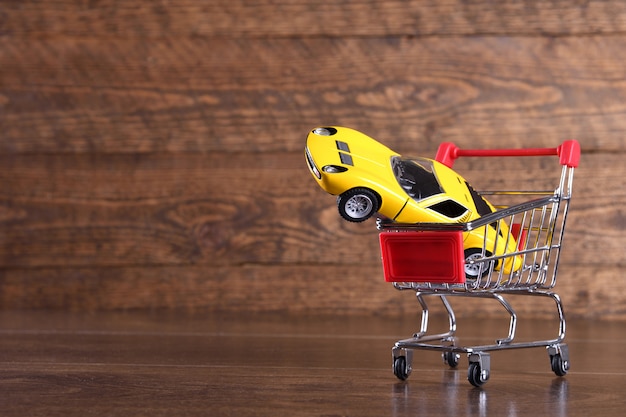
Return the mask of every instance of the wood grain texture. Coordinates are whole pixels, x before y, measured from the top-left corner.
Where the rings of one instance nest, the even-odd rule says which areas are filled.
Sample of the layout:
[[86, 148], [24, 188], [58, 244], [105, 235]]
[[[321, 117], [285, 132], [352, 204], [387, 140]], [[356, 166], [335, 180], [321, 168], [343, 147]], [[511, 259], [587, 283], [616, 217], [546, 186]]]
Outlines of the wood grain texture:
[[[40, 416], [83, 417], [86, 410], [93, 416], [195, 416], [220, 415], [248, 417], [279, 416], [309, 417], [330, 416], [415, 416], [417, 412], [427, 415], [516, 415], [585, 417], [599, 413], [607, 417], [622, 416], [625, 402], [621, 386], [626, 376], [626, 366], [619, 358], [625, 341], [625, 323], [591, 320], [570, 322], [568, 343], [572, 367], [567, 376], [559, 379], [551, 372], [545, 348], [492, 353], [490, 379], [482, 389], [475, 389], [467, 382], [467, 359], [463, 356], [457, 369], [451, 369], [442, 363], [440, 352], [414, 351], [412, 375], [403, 383], [392, 374], [390, 349], [394, 342], [413, 333], [416, 321], [368, 316], [343, 317], [299, 315], [247, 315], [216, 314], [206, 315], [164, 314], [87, 314], [3, 311], [0, 315], [0, 399], [5, 417]], [[469, 319], [459, 322], [460, 343], [492, 342], [509, 328], [506, 320]], [[520, 337], [553, 334], [552, 322], [544, 320], [520, 320]]]
[[[320, 190], [307, 170], [303, 154], [259, 155], [153, 155], [60, 155], [56, 156], [26, 155], [1, 158], [0, 179], [4, 187], [0, 198], [0, 218], [5, 228], [0, 240], [3, 265], [12, 267], [101, 265], [108, 266], [151, 264], [173, 265], [186, 264], [216, 265], [259, 263], [297, 264], [301, 263], [376, 264], [379, 260], [377, 234], [373, 223], [352, 224], [339, 219], [334, 198]], [[620, 166], [621, 156], [589, 154], [580, 170], [581, 183], [576, 189], [568, 226], [562, 262], [590, 265], [610, 263], [624, 266], [624, 220], [620, 210], [626, 200], [623, 172], [611, 168]], [[485, 171], [485, 162], [460, 165], [456, 169], [478, 189], [516, 189], [521, 184], [528, 189], [550, 190], [556, 188], [560, 168], [557, 161], [531, 158], [530, 162], [507, 159], [500, 170], [495, 162], [488, 164], [494, 171]]]
[[4, 153], [98, 152], [115, 153], [178, 152], [279, 152], [300, 150], [307, 131], [320, 124], [338, 124], [358, 128], [401, 152], [432, 151], [442, 141], [491, 146], [503, 142], [510, 146], [548, 146], [570, 137], [580, 140], [585, 150], [622, 151], [626, 148], [626, 71], [621, 61], [623, 42], [621, 37], [596, 36], [555, 38], [527, 37], [323, 39], [202, 39], [190, 38], [150, 40], [0, 38], [0, 65], [2, 69], [0, 150]]
[[283, 0], [276, 2], [252, 2], [241, 0], [154, 2], [146, 0], [119, 3], [113, 0], [84, 1], [78, 0], [56, 0], [52, 1], [32, 0], [13, 2], [4, 0], [1, 4], [4, 8], [0, 23], [0, 34], [31, 36], [47, 36], [51, 35], [77, 37], [104, 36], [158, 38], [170, 36], [229, 37], [357, 36], [386, 35], [422, 35], [531, 34], [561, 35], [623, 32], [626, 27], [626, 6], [619, 0], [599, 0], [580, 2], [561, 0], [538, 1], [534, 0], [489, 2], [481, 1], [394, 0], [379, 2], [348, 0]]
[[[174, 309], [238, 311], [331, 312], [342, 313], [415, 314], [418, 308], [411, 294], [399, 294], [382, 280], [377, 233], [373, 223], [352, 224], [339, 219], [333, 197], [318, 189], [307, 170], [301, 153], [249, 155], [136, 155], [21, 155], [2, 158], [0, 177], [3, 188], [0, 209], [3, 231], [0, 235], [0, 251], [4, 268], [0, 276], [1, 306], [13, 309], [40, 308], [80, 310], [153, 309]], [[624, 264], [624, 223], [622, 211], [625, 174], [612, 168], [620, 166], [621, 155], [588, 154], [580, 167], [566, 235], [557, 290], [563, 297], [568, 314], [575, 316], [615, 316], [626, 314], [622, 302], [623, 286], [617, 278]], [[506, 159], [507, 175], [501, 175], [499, 167], [486, 176], [483, 163], [460, 159], [458, 168], [468, 180], [485, 188], [507, 188], [522, 184], [541, 190], [554, 185], [554, 159], [531, 158], [529, 163]], [[526, 300], [516, 309], [538, 315], [554, 314], [551, 305]], [[470, 305], [460, 310], [473, 314], [497, 313], [498, 305]]]
[[[421, 310], [412, 291], [398, 291], [384, 281], [380, 264], [357, 265], [321, 263], [292, 265], [261, 264], [214, 266], [157, 266], [140, 265], [133, 267], [73, 267], [28, 269], [18, 268], [4, 269], [0, 275], [0, 303], [5, 310], [60, 310], [78, 312], [144, 310], [158, 311], [221, 312], [233, 315], [258, 312], [274, 312], [286, 315], [310, 314], [353, 315], [372, 315], [388, 317], [414, 317], [417, 322]], [[559, 279], [555, 290], [562, 298], [567, 318], [622, 318], [626, 313], [623, 301], [626, 284], [618, 278], [623, 267], [574, 265], [564, 262], [559, 271]], [[451, 301], [460, 317], [499, 317], [507, 320], [508, 315], [496, 301], [454, 297]], [[512, 295], [509, 299], [517, 313], [529, 317], [557, 318], [554, 304], [550, 300]], [[429, 299], [431, 314], [436, 317], [444, 312], [438, 300]]]
[[[626, 68], [623, 64], [626, 5], [616, 1], [566, 2], [398, 1], [378, 2], [292, 0], [248, 2], [239, 0], [206, 2], [88, 1], [69, 0], [0, 2], [0, 309], [50, 308], [82, 311], [148, 308], [241, 311], [403, 313], [414, 310], [413, 302], [397, 308], [396, 291], [380, 292], [379, 248], [373, 223], [352, 225], [339, 219], [333, 197], [318, 189], [307, 170], [301, 150], [308, 130], [318, 125], [335, 124], [357, 128], [402, 153], [432, 157], [441, 141], [452, 141], [464, 148], [557, 146], [563, 139], [578, 138], [583, 148], [562, 259], [563, 269], [577, 284], [558, 287], [578, 315], [626, 316], [616, 278], [626, 262], [624, 229], [626, 122]], [[463, 162], [457, 168], [477, 189], [518, 187], [553, 188], [554, 166], [541, 159], [529, 163]], [[543, 314], [545, 309], [531, 304], [521, 308]]]

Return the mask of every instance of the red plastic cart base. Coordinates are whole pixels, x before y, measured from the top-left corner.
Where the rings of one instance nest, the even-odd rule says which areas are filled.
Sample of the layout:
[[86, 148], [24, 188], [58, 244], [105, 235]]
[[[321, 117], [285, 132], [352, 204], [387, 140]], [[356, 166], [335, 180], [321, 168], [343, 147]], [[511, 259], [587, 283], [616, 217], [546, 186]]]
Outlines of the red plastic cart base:
[[440, 232], [420, 231], [418, 232], [383, 232], [379, 234], [384, 277], [387, 282], [423, 282], [457, 284], [465, 282], [464, 261], [463, 238], [461, 231], [450, 231]]

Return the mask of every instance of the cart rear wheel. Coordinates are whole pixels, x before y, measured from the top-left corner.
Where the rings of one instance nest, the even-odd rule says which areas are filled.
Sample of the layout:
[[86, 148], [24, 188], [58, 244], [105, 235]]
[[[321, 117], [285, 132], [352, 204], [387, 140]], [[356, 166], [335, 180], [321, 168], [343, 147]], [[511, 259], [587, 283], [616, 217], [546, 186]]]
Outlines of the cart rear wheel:
[[569, 369], [569, 361], [563, 360], [560, 354], [552, 355], [550, 358], [551, 362], [551, 367], [553, 372], [558, 376], [565, 376]]
[[340, 195], [337, 200], [339, 213], [344, 219], [353, 222], [361, 222], [366, 220], [371, 217], [374, 213], [378, 211], [380, 205], [378, 196], [372, 191], [366, 188], [354, 188]]
[[469, 363], [468, 374], [468, 380], [473, 386], [478, 387], [482, 386], [489, 378], [488, 372], [483, 372], [479, 363], [475, 362]]
[[394, 358], [394, 363], [393, 368], [395, 376], [399, 379], [405, 381], [408, 377], [409, 373], [407, 365], [406, 357], [404, 356], [401, 356]]

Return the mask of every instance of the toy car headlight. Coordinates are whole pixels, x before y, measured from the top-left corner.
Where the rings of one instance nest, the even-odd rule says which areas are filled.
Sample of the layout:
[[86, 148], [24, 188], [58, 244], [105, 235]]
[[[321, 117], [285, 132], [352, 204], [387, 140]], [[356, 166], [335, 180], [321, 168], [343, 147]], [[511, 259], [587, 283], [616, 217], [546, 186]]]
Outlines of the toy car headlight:
[[319, 127], [315, 129], [314, 128], [313, 133], [320, 136], [331, 136], [337, 133], [337, 129], [330, 127]]
[[322, 170], [326, 173], [339, 173], [344, 172], [348, 170], [346, 167], [334, 165], [327, 165], [322, 168]]

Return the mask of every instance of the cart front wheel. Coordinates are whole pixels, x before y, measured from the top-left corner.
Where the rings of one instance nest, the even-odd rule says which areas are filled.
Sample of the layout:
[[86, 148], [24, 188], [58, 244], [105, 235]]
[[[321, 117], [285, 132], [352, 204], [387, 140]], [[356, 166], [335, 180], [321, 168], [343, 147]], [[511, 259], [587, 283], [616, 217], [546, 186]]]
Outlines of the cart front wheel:
[[447, 351], [442, 354], [442, 355], [444, 363], [448, 364], [451, 368], [455, 368], [457, 367], [459, 363], [460, 355], [454, 352]]
[[558, 376], [565, 376], [569, 369], [569, 361], [563, 360], [560, 354], [555, 354], [550, 357], [551, 361], [551, 367], [553, 372]]
[[407, 365], [406, 356], [400, 356], [395, 358], [394, 357], [394, 362], [393, 367], [394, 373], [397, 378], [404, 381], [408, 378], [409, 373]]
[[468, 380], [473, 386], [478, 387], [482, 386], [488, 380], [489, 376], [488, 372], [482, 370], [480, 364], [476, 362], [469, 363], [468, 374]]

